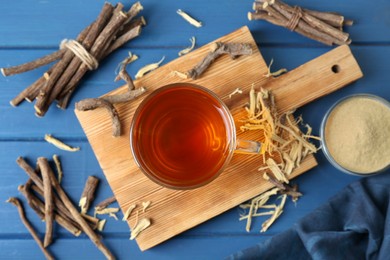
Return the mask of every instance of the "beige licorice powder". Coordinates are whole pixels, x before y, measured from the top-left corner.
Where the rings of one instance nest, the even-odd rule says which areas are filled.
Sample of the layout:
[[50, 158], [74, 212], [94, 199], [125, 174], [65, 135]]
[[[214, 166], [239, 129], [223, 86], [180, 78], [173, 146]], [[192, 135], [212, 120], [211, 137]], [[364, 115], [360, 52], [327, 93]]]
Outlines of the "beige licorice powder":
[[325, 130], [325, 141], [329, 151], [334, 160], [343, 167], [351, 171], [364, 174], [368, 174], [383, 169], [390, 164], [390, 108], [378, 101], [368, 97], [358, 96], [346, 100], [340, 103], [330, 114], [326, 123]]

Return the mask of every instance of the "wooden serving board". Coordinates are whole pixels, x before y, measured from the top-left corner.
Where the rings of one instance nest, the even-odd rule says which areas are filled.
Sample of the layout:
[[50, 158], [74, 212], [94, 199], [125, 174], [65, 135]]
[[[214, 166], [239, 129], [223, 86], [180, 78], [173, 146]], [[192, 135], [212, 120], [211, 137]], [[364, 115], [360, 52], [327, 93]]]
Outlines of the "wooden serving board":
[[[140, 209], [142, 201], [151, 201], [152, 203], [145, 213], [140, 212], [139, 218], [146, 217], [152, 219], [152, 225], [138, 236], [137, 242], [141, 250], [146, 250], [227, 210], [269, 189], [273, 186], [263, 179], [258, 169], [262, 163], [261, 156], [255, 155], [235, 154], [229, 166], [217, 179], [202, 188], [186, 191], [176, 191], [161, 187], [145, 177], [135, 164], [129, 146], [129, 128], [134, 112], [144, 96], [132, 102], [116, 106], [122, 123], [122, 137], [113, 138], [110, 118], [104, 108], [86, 112], [75, 111], [108, 181], [118, 201], [123, 212], [132, 204], [137, 203]], [[176, 82], [192, 82], [209, 88], [222, 97], [230, 108], [236, 121], [245, 115], [243, 106], [248, 100], [248, 92], [252, 84], [258, 88], [262, 86], [273, 90], [280, 111], [285, 111], [299, 107], [313, 100], [336, 90], [361, 77], [362, 73], [348, 46], [341, 46], [276, 79], [266, 78], [267, 66], [252, 36], [247, 27], [243, 27], [215, 41], [249, 43], [253, 46], [253, 55], [243, 56], [233, 60], [227, 55], [221, 57], [197, 80], [184, 80], [170, 73], [176, 70], [184, 72], [191, 68], [209, 52], [210, 43], [153, 71], [135, 82], [136, 87], [145, 86], [148, 93], [164, 85]], [[315, 158], [310, 154], [292, 174], [291, 179], [318, 165]], [[255, 140], [259, 140], [259, 133], [255, 131], [242, 133], [238, 131], [240, 138]], [[226, 98], [237, 87], [241, 88], [245, 94]], [[122, 87], [108, 94], [121, 93], [126, 92], [126, 87]], [[128, 223], [132, 228], [136, 220], [133, 213]]]

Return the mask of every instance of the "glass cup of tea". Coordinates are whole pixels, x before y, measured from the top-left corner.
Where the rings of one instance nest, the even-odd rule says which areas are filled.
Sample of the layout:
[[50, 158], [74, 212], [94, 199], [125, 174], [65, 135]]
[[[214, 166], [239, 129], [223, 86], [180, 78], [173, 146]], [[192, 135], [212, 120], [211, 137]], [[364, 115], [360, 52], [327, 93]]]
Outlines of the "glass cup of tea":
[[214, 93], [208, 89], [191, 83], [176, 83], [159, 88], [151, 93], [141, 102], [134, 115], [130, 129], [130, 146], [135, 162], [144, 174], [156, 183], [167, 188], [184, 190], [198, 188], [214, 180], [227, 166], [235, 151], [246, 153], [258, 153], [262, 144], [258, 142], [236, 139], [236, 130], [233, 117], [224, 102]]

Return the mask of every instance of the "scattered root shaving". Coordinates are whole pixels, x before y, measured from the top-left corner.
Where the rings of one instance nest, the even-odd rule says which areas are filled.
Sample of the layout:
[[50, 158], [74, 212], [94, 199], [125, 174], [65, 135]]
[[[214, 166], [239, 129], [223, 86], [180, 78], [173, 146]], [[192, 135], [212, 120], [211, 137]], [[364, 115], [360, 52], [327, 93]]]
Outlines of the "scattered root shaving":
[[145, 212], [148, 207], [150, 206], [151, 202], [152, 201], [145, 201], [147, 202], [142, 202], [143, 209], [142, 212]]
[[287, 195], [283, 195], [281, 203], [276, 207], [272, 216], [262, 224], [262, 228], [260, 232], [264, 232], [268, 230], [268, 229], [281, 214], [282, 214], [284, 206], [286, 201]]
[[72, 147], [64, 143], [58, 139], [49, 134], [46, 134], [44, 138], [47, 142], [52, 144], [58, 148], [62, 150], [73, 152], [79, 151], [80, 149], [80, 147]]
[[94, 217], [96, 217], [96, 215], [102, 215], [107, 214], [111, 216], [110, 214], [114, 214], [118, 212], [119, 210], [119, 208], [106, 208], [102, 209], [101, 210], [99, 209], [95, 210]]
[[146, 218], [142, 218], [131, 232], [130, 240], [132, 240], [136, 238], [139, 234], [151, 225], [151, 223], [150, 219]]
[[130, 216], [132, 212], [136, 207], [138, 205], [134, 204], [132, 205], [130, 205], [126, 211], [122, 219], [122, 221], [127, 221], [127, 220]]
[[57, 174], [58, 182], [61, 183], [63, 177], [63, 173], [61, 163], [59, 159], [59, 156], [55, 154], [53, 156], [53, 160], [55, 164], [57, 172]]
[[273, 195], [277, 194], [279, 190], [279, 188], [274, 188], [252, 199], [250, 204], [244, 204], [239, 206], [242, 208], [249, 208], [249, 212], [247, 215], [243, 215], [239, 218], [242, 219], [247, 219], [246, 230], [248, 232], [250, 232], [251, 222], [252, 222], [252, 218], [255, 214], [259, 214], [258, 210], [264, 205], [268, 202], [269, 198]]
[[115, 219], [117, 222], [118, 220], [118, 219], [115, 213], [109, 213], [109, 215], [108, 213], [109, 217], [111, 217]]
[[194, 36], [193, 36], [190, 38], [191, 46], [188, 47], [182, 50], [177, 54], [180, 56], [182, 56], [190, 52], [194, 49], [196, 42], [196, 40]]
[[170, 73], [174, 76], [177, 76], [182, 79], [188, 79], [189, 77], [187, 73], [185, 73], [178, 71], [172, 71], [172, 73]]
[[271, 61], [268, 67], [268, 73], [263, 76], [267, 78], [272, 77], [277, 77], [287, 72], [287, 69], [283, 68], [278, 70], [279, 71], [273, 72], [271, 72], [271, 67], [273, 63], [273, 59], [271, 59]]
[[161, 60], [159, 62], [155, 63], [149, 64], [143, 67], [139, 70], [135, 76], [136, 79], [138, 79], [142, 77], [146, 74], [154, 70], [160, 66], [160, 64], [164, 61], [165, 57], [164, 55]]
[[192, 25], [198, 28], [201, 27], [202, 27], [202, 23], [198, 21], [180, 9], [178, 9], [177, 12], [177, 14], [181, 16], [181, 17]]
[[234, 95], [241, 94], [244, 92], [239, 88], [237, 88], [234, 90], [229, 94], [223, 97], [222, 100], [227, 99], [231, 99]]
[[106, 223], [107, 220], [106, 219], [102, 219], [104, 220], [100, 220], [98, 223], [97, 228], [98, 231], [102, 232]]

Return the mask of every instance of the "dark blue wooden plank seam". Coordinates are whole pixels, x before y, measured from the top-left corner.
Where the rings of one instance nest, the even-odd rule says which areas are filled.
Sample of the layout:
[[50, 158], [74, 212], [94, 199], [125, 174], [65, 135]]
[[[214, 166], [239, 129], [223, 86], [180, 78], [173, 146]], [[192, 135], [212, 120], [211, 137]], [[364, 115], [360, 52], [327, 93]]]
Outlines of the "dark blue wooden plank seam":
[[[4, 137], [0, 137], [0, 142], [40, 142], [44, 143], [46, 142], [42, 136], [42, 138], [32, 137], [33, 138], [25, 137], [14, 137], [10, 138]], [[76, 142], [87, 143], [88, 141], [86, 137], [67, 137], [55, 136], [55, 134], [53, 134], [54, 136], [64, 142]]]
[[[282, 43], [274, 42], [263, 43], [257, 42], [257, 46], [275, 47], [302, 48], [322, 48], [327, 46], [314, 42], [312, 43], [290, 43], [286, 42]], [[0, 50], [57, 50], [59, 46], [54, 46], [50, 45], [46, 46], [42, 45], [32, 46], [28, 45], [8, 46], [4, 46], [0, 45]], [[189, 47], [186, 45], [177, 45], [169, 46], [151, 45], [147, 46], [137, 45], [126, 45], [122, 48], [141, 49], [179, 49]], [[362, 42], [356, 41], [351, 44], [351, 46], [364, 46], [371, 47], [369, 46], [379, 47], [383, 47], [390, 46], [390, 42]]]

